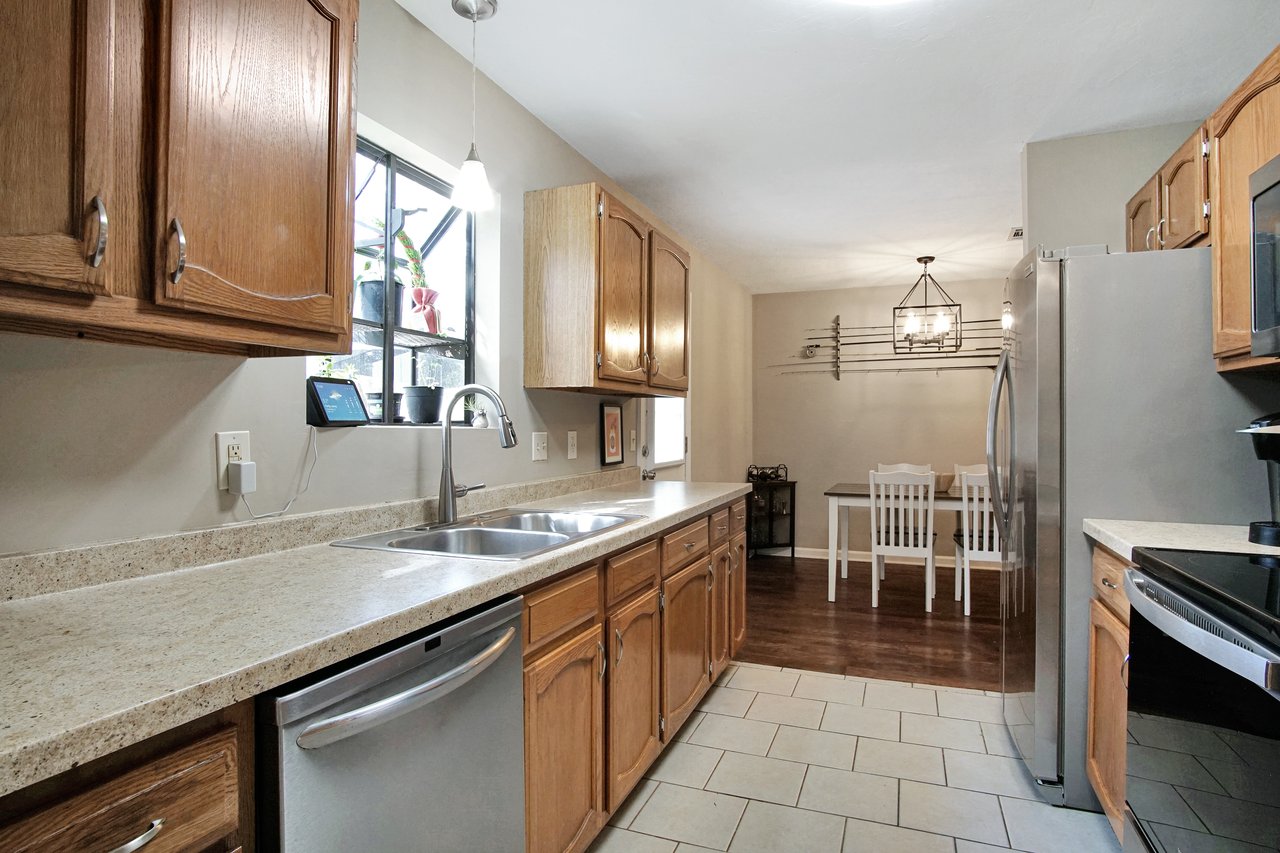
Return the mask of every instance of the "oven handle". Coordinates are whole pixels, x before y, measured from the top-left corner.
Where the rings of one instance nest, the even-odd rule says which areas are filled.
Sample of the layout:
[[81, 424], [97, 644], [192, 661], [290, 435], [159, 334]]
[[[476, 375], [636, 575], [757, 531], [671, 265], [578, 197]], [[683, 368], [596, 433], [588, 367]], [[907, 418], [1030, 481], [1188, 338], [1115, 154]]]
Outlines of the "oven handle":
[[1124, 586], [1131, 608], [1170, 637], [1199, 654], [1280, 698], [1280, 654], [1239, 631], [1172, 589], [1133, 568], [1125, 570]]
[[482, 673], [500, 657], [516, 636], [516, 627], [509, 627], [500, 637], [474, 657], [420, 684], [380, 700], [307, 726], [299, 735], [295, 743], [302, 749], [318, 749], [363, 732], [422, 707], [461, 687]]

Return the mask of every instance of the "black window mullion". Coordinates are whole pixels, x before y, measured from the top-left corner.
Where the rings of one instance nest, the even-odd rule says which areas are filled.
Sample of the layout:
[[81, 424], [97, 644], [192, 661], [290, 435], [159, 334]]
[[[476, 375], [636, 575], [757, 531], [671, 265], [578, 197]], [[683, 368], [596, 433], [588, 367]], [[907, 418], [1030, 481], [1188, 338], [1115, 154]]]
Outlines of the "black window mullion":
[[395, 279], [397, 268], [395, 261], [394, 236], [391, 231], [395, 205], [395, 191], [397, 167], [397, 158], [387, 152], [386, 161], [387, 190], [385, 194], [386, 206], [384, 221], [384, 271], [383, 362], [382, 366], [383, 378], [383, 423], [394, 424], [396, 412], [394, 392], [395, 313], [398, 307]]

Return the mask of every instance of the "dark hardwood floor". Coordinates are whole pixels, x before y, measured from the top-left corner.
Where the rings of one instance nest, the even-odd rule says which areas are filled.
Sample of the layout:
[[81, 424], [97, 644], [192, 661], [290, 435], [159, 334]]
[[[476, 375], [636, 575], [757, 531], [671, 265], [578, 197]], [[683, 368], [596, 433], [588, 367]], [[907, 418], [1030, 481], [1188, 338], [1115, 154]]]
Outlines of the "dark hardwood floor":
[[891, 566], [881, 586], [879, 608], [870, 607], [870, 565], [850, 562], [848, 580], [837, 579], [836, 603], [827, 602], [827, 564], [825, 560], [759, 556], [749, 559], [747, 581], [747, 641], [739, 657], [745, 661], [876, 678], [992, 690], [1000, 690], [999, 572], [973, 570], [972, 616], [964, 617], [962, 603], [954, 601], [954, 578], [951, 568], [937, 568], [937, 595], [932, 613], [924, 613], [924, 567]]

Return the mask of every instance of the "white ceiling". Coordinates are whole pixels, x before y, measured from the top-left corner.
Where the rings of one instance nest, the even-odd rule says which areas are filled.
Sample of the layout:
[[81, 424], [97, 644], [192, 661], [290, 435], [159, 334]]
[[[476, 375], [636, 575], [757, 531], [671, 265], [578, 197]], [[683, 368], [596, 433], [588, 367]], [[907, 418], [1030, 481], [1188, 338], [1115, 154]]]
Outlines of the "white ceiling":
[[[644, 0], [499, 0], [499, 14], [479, 26], [479, 68], [574, 147], [665, 219], [708, 257], [755, 293], [909, 282], [918, 275], [917, 254], [938, 255], [933, 271], [943, 282], [1004, 276], [1021, 253], [1021, 244], [1005, 240], [1010, 226], [1021, 224], [1020, 150], [1029, 141], [1198, 119], [1207, 115], [1280, 40], [1280, 10], [1273, 0]], [[448, 0], [397, 0], [450, 45], [469, 57], [471, 25], [452, 11]]]

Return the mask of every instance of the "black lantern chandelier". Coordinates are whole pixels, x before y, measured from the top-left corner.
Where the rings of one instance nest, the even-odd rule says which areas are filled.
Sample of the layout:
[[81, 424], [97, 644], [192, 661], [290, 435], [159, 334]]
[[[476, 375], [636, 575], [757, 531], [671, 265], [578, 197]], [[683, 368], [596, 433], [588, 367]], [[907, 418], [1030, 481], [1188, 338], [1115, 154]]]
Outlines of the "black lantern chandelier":
[[[893, 347], [895, 354], [930, 352], [958, 352], [962, 344], [961, 308], [928, 272], [928, 264], [935, 260], [935, 256], [921, 256], [916, 259], [923, 267], [923, 271], [908, 293], [893, 311]], [[935, 291], [931, 300], [930, 287]]]

